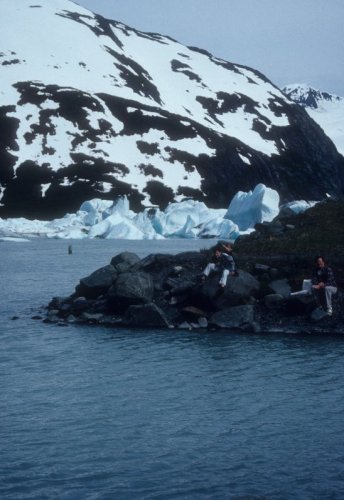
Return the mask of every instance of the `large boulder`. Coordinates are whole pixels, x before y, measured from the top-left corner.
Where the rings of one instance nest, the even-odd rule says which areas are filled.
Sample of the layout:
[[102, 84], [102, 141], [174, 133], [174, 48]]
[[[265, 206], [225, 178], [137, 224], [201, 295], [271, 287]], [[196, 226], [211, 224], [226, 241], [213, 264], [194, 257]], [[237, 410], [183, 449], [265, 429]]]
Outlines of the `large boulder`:
[[281, 280], [276, 280], [269, 283], [269, 288], [273, 293], [278, 294], [285, 298], [289, 297], [291, 292], [291, 288], [287, 279], [279, 279]]
[[155, 290], [159, 292], [170, 290], [172, 295], [180, 295], [184, 290], [187, 294], [189, 289], [196, 284], [196, 276], [200, 274], [204, 268], [206, 259], [204, 255], [199, 252], [185, 252], [176, 255], [162, 254], [150, 254], [132, 267], [130, 271], [143, 271], [149, 273], [153, 279]]
[[125, 272], [120, 274], [115, 282], [107, 293], [110, 310], [117, 311], [123, 311], [131, 305], [145, 304], [152, 301], [154, 289], [152, 277], [148, 274], [144, 272]]
[[174, 257], [169, 254], [150, 254], [145, 257], [135, 264], [134, 270], [143, 270], [147, 272], [159, 272], [163, 269], [167, 267], [171, 266], [174, 261]]
[[123, 252], [113, 257], [111, 261], [111, 265], [115, 268], [118, 273], [124, 272], [140, 261], [140, 259], [137, 254], [136, 254], [132, 252]]
[[113, 283], [117, 276], [117, 272], [113, 265], [107, 265], [95, 271], [87, 277], [81, 279], [79, 284], [76, 288], [76, 295], [85, 297], [91, 299], [97, 298], [97, 297], [106, 293]]
[[228, 307], [245, 304], [256, 294], [259, 289], [260, 285], [257, 279], [247, 272], [239, 269], [237, 276], [228, 276], [226, 287], [222, 288], [219, 285], [220, 273], [212, 273], [209, 278], [204, 284], [194, 288], [193, 293], [193, 300], [194, 304], [202, 308], [213, 310], [224, 309]]
[[243, 270], [239, 270], [237, 276], [231, 276], [228, 278], [226, 286], [224, 290], [224, 296], [230, 298], [237, 298], [241, 300], [245, 300], [249, 298], [256, 293], [259, 289], [260, 285], [257, 279], [249, 273]]
[[242, 305], [224, 309], [213, 314], [209, 321], [209, 325], [215, 327], [220, 328], [224, 328], [233, 330], [250, 331], [256, 331], [256, 326], [254, 320], [254, 309], [252, 305]]
[[87, 299], [83, 297], [77, 297], [73, 302], [71, 307], [71, 311], [73, 314], [77, 316], [84, 312], [91, 311], [92, 311], [94, 306], [96, 302], [94, 299]]
[[167, 275], [178, 275], [182, 273], [184, 275], [188, 272], [193, 274], [201, 272], [205, 265], [206, 258], [202, 253], [193, 251], [194, 252], [183, 252], [176, 255], [164, 254], [150, 254], [135, 265], [134, 270], [143, 270], [154, 274], [163, 272]]
[[123, 324], [130, 326], [155, 327], [168, 327], [169, 323], [167, 318], [163, 311], [156, 305], [153, 302], [148, 304], [140, 305], [133, 305], [129, 306], [125, 313], [123, 320]]
[[166, 278], [170, 273], [173, 266], [173, 256], [168, 254], [150, 254], [135, 264], [131, 270], [132, 272], [142, 271], [150, 274], [154, 283], [155, 288], [158, 290], [162, 290], [164, 282]]
[[282, 295], [277, 293], [272, 293], [274, 294], [269, 294], [264, 297], [264, 303], [267, 308], [272, 310], [281, 308], [284, 305], [285, 299]]

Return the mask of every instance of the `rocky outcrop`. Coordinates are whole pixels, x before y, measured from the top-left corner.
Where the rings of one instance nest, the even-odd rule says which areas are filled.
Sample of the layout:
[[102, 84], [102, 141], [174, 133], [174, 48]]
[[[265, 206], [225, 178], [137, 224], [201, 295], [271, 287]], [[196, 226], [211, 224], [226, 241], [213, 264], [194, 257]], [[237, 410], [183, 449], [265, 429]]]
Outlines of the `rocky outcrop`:
[[184, 252], [176, 255], [164, 254], [152, 254], [140, 260], [137, 255], [126, 252], [116, 255], [109, 264], [80, 279], [73, 294], [67, 297], [54, 297], [47, 308], [45, 321], [63, 323], [74, 322], [100, 324], [118, 328], [122, 326], [128, 328], [165, 328], [213, 330], [228, 332], [336, 333], [344, 333], [344, 294], [340, 290], [334, 300], [334, 311], [331, 317], [317, 310], [312, 296], [290, 296], [290, 292], [301, 289], [301, 275], [305, 276], [304, 262], [299, 256], [286, 258], [280, 257], [242, 259], [236, 256], [239, 268], [236, 276], [229, 276], [225, 288], [219, 286], [219, 274], [215, 272], [209, 276], [205, 282], [201, 279], [202, 271], [212, 255], [211, 249], [198, 252]]

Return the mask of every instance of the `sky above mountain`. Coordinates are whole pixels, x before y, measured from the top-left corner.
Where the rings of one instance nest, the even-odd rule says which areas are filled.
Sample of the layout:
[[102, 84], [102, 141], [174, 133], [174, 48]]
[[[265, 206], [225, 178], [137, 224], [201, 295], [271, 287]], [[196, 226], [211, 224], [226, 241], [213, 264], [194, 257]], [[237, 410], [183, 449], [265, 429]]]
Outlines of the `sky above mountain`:
[[344, 0], [291, 0], [287, 3], [283, 0], [210, 0], [76, 0], [76, 3], [108, 18], [123, 22], [136, 29], [168, 35], [186, 45], [204, 48], [214, 55], [232, 62], [250, 66], [260, 71], [279, 86], [294, 82], [305, 82], [315, 87], [344, 96], [344, 76], [343, 71], [344, 35], [342, 24], [344, 17]]

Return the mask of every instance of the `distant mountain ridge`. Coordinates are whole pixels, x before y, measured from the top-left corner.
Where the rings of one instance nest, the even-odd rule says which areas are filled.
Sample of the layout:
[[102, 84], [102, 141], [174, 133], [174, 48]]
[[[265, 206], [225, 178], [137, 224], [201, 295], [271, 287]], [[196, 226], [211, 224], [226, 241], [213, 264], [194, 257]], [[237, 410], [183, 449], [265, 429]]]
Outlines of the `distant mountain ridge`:
[[321, 108], [326, 103], [339, 103], [344, 100], [343, 98], [330, 93], [313, 88], [307, 84], [290, 84], [283, 87], [284, 93], [291, 99], [301, 105], [307, 108], [311, 108], [316, 109]]
[[344, 156], [344, 98], [327, 92], [315, 89], [307, 84], [290, 84], [283, 88], [284, 93], [293, 101], [305, 108], [308, 113], [322, 128], [335, 144], [339, 152]]
[[222, 60], [201, 49], [186, 47], [168, 37], [157, 34], [143, 33], [115, 21], [108, 20], [87, 10], [68, 0], [13, 1], [2, 0], [0, 23], [1, 36], [0, 59], [0, 216], [55, 217], [77, 209], [84, 200], [95, 198], [112, 199], [126, 194], [134, 211], [153, 205], [163, 208], [170, 202], [190, 198], [203, 201], [210, 207], [224, 208], [238, 190], [249, 191], [261, 182], [278, 191], [283, 202], [295, 199], [321, 199], [327, 194], [337, 197], [344, 196], [344, 161], [328, 138], [303, 109], [290, 102], [280, 90], [258, 71]]

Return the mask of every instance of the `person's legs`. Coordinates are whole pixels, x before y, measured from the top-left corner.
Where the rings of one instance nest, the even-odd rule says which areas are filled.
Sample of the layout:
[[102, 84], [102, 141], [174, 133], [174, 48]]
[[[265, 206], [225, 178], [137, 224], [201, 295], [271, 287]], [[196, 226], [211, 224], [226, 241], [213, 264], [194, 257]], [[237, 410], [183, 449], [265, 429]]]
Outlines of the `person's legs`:
[[225, 287], [227, 282], [228, 274], [229, 276], [229, 271], [228, 269], [224, 269], [222, 273], [222, 275], [219, 283], [221, 287]]
[[323, 308], [326, 307], [325, 294], [324, 289], [322, 288], [318, 289], [314, 289], [313, 287], [313, 292], [317, 307]]
[[326, 286], [325, 289], [326, 311], [327, 309], [328, 314], [332, 314], [332, 295], [333, 295], [337, 292], [337, 288], [332, 286]]
[[208, 263], [206, 267], [203, 271], [203, 275], [207, 277], [208, 275], [209, 277], [210, 272], [215, 270], [215, 263]]

